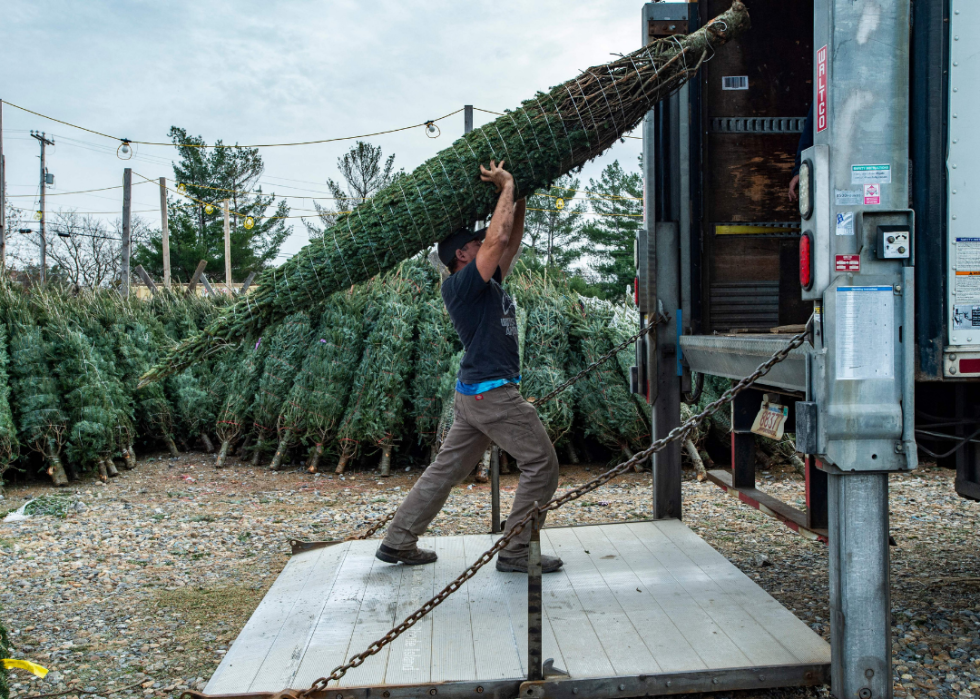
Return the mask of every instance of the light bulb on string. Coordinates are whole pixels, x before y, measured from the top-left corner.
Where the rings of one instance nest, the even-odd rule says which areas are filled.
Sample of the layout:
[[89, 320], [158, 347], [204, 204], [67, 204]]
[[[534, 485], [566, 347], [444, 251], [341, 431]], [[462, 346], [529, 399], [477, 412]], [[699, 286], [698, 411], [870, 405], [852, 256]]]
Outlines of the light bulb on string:
[[215, 209], [213, 205], [211, 204], [207, 204], [204, 209], [206, 214], [210, 215], [214, 213]]
[[564, 207], [564, 202], [563, 198], [557, 198], [555, 203], [557, 210], [561, 211]]
[[177, 186], [178, 191], [182, 194], [186, 194], [187, 189], [186, 184], [180, 182]]
[[35, 212], [34, 219], [40, 222], [43, 218], [43, 212], [39, 210]]
[[245, 229], [249, 230], [253, 228], [255, 224], [254, 218], [250, 216], [245, 218], [243, 225]]
[[430, 138], [437, 138], [441, 133], [441, 131], [437, 125], [432, 121], [428, 121], [426, 124], [426, 135]]
[[121, 139], [121, 143], [117, 150], [117, 157], [123, 160], [130, 160], [134, 155], [134, 151], [129, 140], [124, 138], [125, 139]]

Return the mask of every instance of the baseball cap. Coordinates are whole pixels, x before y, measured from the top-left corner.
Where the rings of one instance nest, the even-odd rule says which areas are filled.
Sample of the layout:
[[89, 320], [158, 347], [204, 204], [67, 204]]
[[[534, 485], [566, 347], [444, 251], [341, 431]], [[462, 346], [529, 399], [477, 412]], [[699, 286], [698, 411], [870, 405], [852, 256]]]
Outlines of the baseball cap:
[[456, 251], [462, 248], [471, 241], [476, 239], [483, 240], [486, 234], [487, 229], [485, 228], [475, 231], [468, 228], [462, 228], [453, 233], [438, 244], [438, 252], [440, 260], [451, 269], [453, 260], [456, 259]]

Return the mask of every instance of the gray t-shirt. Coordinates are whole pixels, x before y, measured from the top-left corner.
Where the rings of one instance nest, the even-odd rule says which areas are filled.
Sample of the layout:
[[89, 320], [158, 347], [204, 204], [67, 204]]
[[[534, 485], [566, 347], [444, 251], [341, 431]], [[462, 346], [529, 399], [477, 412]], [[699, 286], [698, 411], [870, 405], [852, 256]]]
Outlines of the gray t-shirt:
[[514, 302], [501, 286], [501, 271], [498, 267], [490, 281], [484, 281], [474, 260], [448, 278], [442, 285], [442, 295], [452, 321], [465, 349], [458, 376], [459, 382], [473, 384], [492, 380], [517, 378], [520, 372], [517, 323]]

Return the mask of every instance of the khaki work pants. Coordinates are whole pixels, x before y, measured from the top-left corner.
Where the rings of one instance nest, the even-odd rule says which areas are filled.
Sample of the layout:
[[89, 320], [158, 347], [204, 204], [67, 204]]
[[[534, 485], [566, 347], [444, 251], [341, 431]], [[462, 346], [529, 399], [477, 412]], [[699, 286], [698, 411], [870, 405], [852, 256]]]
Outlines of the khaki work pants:
[[[558, 459], [554, 448], [533, 406], [523, 399], [516, 384], [507, 384], [477, 396], [455, 393], [454, 422], [435, 460], [422, 474], [397, 511], [383, 542], [386, 546], [398, 550], [411, 550], [443, 506], [453, 488], [470, 474], [492, 441], [516, 459], [520, 477], [512, 509], [505, 528], [505, 534], [533, 508], [535, 501], [542, 505], [551, 499], [558, 486]], [[500, 553], [506, 558], [526, 557], [532, 529], [529, 525]]]

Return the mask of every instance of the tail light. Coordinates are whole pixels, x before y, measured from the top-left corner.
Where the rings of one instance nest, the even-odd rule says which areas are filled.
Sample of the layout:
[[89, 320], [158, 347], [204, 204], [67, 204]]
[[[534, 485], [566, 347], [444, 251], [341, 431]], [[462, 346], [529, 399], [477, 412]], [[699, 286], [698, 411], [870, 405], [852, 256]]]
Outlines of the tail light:
[[799, 244], [799, 273], [800, 283], [803, 289], [808, 290], [812, 287], [813, 282], [812, 235], [808, 232], [804, 232], [801, 236]]

